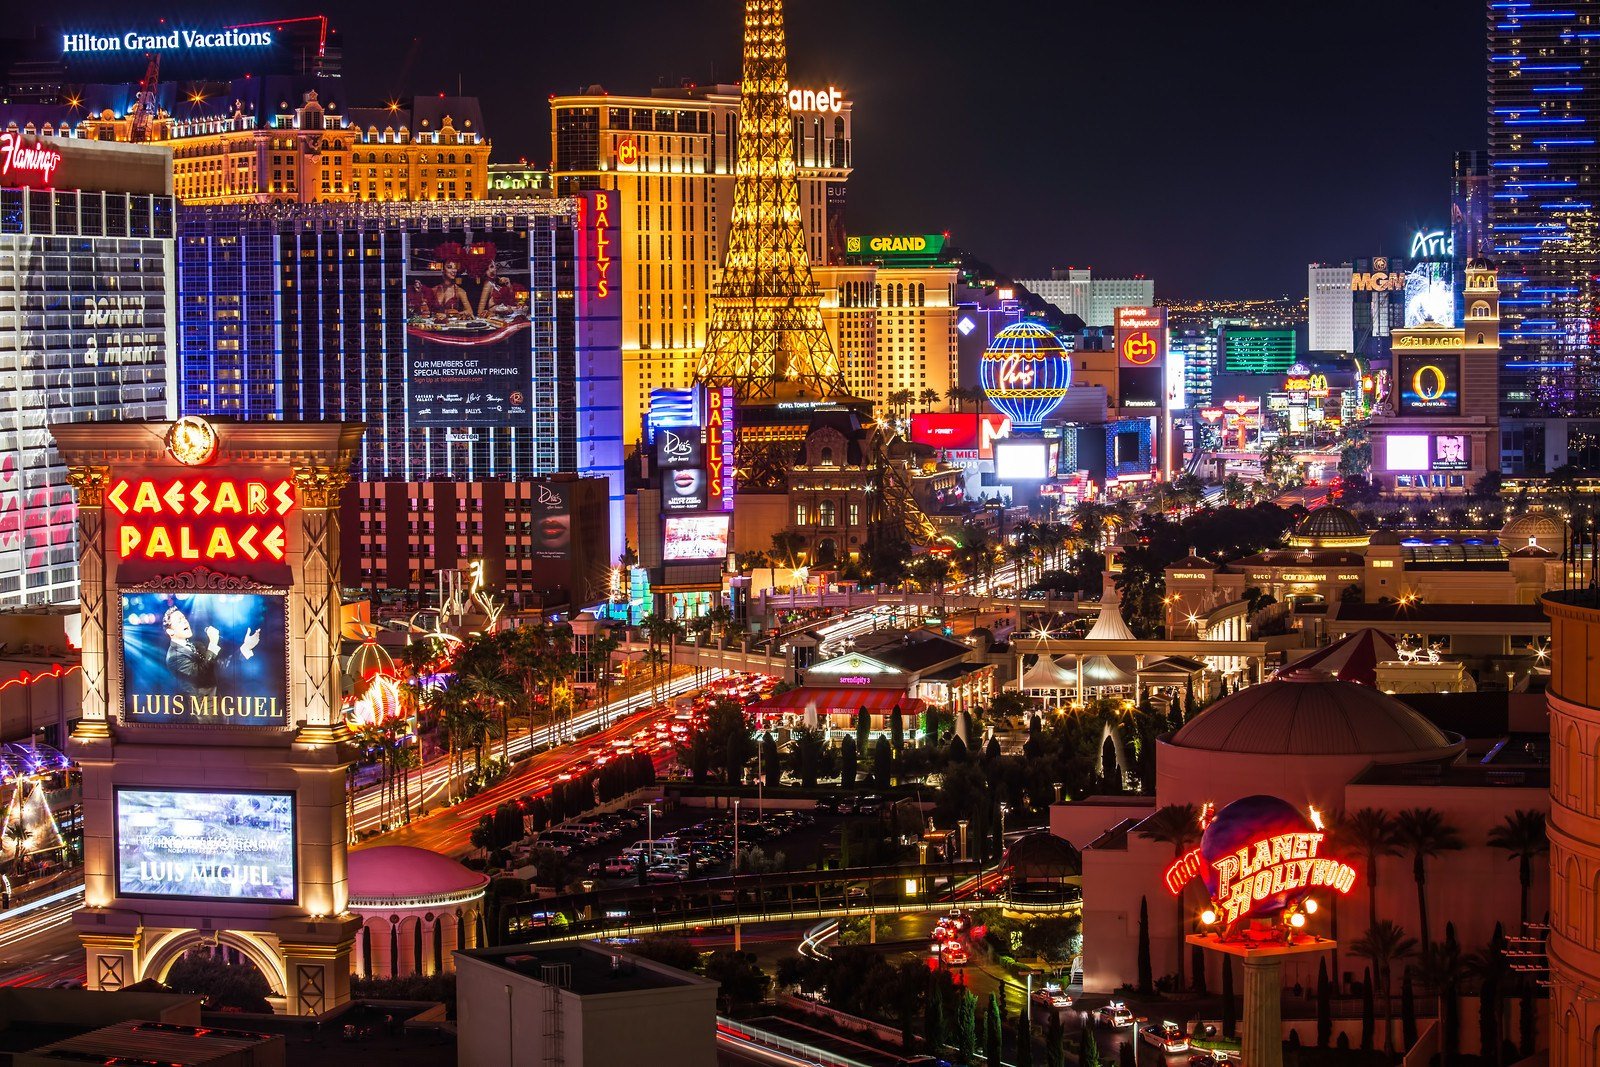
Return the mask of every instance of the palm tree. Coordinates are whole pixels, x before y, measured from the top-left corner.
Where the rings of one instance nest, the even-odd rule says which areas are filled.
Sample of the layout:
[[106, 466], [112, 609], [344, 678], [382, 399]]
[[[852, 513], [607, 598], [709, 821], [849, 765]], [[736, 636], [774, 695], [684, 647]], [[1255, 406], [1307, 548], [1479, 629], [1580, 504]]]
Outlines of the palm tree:
[[1457, 1044], [1456, 1035], [1448, 1031], [1455, 1022], [1454, 1000], [1461, 982], [1469, 974], [1469, 966], [1453, 939], [1447, 938], [1444, 942], [1428, 945], [1423, 948], [1415, 972], [1417, 980], [1433, 990], [1437, 998], [1440, 1041], [1440, 1062], [1443, 1067], [1449, 1067], [1451, 1056]]
[[1395, 823], [1383, 809], [1363, 808], [1342, 817], [1334, 828], [1334, 836], [1347, 851], [1359, 852], [1364, 858], [1364, 880], [1369, 894], [1369, 930], [1378, 926], [1376, 903], [1379, 880], [1379, 859], [1399, 854]]
[[940, 394], [935, 390], [931, 388], [925, 387], [918, 394], [917, 399], [920, 404], [925, 410], [929, 410], [940, 401]]
[[1424, 949], [1431, 945], [1428, 917], [1426, 886], [1426, 859], [1464, 848], [1464, 843], [1457, 829], [1446, 822], [1442, 814], [1431, 808], [1412, 808], [1399, 812], [1395, 826], [1396, 843], [1411, 854], [1413, 859], [1413, 875], [1417, 886], [1419, 911], [1419, 926]]
[[1415, 955], [1417, 947], [1416, 939], [1405, 936], [1404, 929], [1388, 919], [1375, 923], [1351, 947], [1352, 954], [1370, 961], [1382, 992], [1385, 1031], [1384, 1036], [1386, 1054], [1393, 1054], [1391, 975], [1392, 964]]
[[591, 636], [588, 648], [589, 660], [601, 706], [602, 728], [606, 725], [606, 711], [609, 701], [609, 694], [612, 682], [611, 659], [620, 646], [620, 642], [616, 635], [607, 630]]
[[31, 834], [22, 820], [19, 810], [18, 816], [5, 825], [4, 836], [12, 843], [13, 851], [13, 871], [19, 875], [23, 872], [25, 854], [23, 850]]
[[1521, 929], [1525, 929], [1529, 920], [1529, 897], [1532, 878], [1532, 860], [1538, 856], [1548, 852], [1549, 846], [1545, 812], [1520, 809], [1506, 816], [1503, 823], [1490, 829], [1486, 842], [1491, 846], [1508, 852], [1508, 859], [1518, 859], [1520, 883], [1519, 920]]
[[[1172, 844], [1174, 859], [1181, 858], [1200, 836], [1199, 811], [1195, 804], [1164, 805], [1139, 825], [1137, 832], [1142, 838]], [[1180, 989], [1184, 988], [1187, 920], [1185, 893], [1181, 891], [1177, 894], [1178, 940], [1178, 977]]]
[[962, 410], [964, 405], [971, 397], [971, 392], [965, 387], [958, 385], [951, 385], [945, 395], [950, 409], [958, 412]]

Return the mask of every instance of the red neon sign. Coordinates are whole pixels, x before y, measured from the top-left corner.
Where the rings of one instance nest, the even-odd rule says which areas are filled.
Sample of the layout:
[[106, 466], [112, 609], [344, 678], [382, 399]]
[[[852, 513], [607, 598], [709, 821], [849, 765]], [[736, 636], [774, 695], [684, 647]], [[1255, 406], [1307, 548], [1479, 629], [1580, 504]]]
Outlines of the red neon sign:
[[284, 518], [295, 505], [294, 485], [289, 480], [273, 481], [201, 477], [192, 479], [120, 479], [106, 494], [106, 503], [125, 520], [118, 531], [118, 553], [120, 559], [210, 561], [284, 562], [288, 533]]
[[724, 458], [722, 449], [724, 429], [722, 406], [719, 395], [710, 397], [706, 453], [707, 470], [710, 496], [719, 501], [723, 498], [724, 488], [722, 477]]
[[63, 156], [60, 151], [37, 142], [29, 143], [24, 141], [20, 133], [8, 131], [0, 134], [0, 179], [7, 178], [14, 173], [23, 178], [31, 176], [41, 184], [50, 186], [54, 174], [61, 164]]
[[604, 191], [595, 192], [594, 200], [595, 216], [592, 224], [594, 229], [594, 260], [596, 272], [595, 295], [597, 299], [604, 299], [610, 295], [609, 269], [612, 261], [607, 251], [611, 242], [607, 232], [611, 226], [609, 215], [611, 193]]

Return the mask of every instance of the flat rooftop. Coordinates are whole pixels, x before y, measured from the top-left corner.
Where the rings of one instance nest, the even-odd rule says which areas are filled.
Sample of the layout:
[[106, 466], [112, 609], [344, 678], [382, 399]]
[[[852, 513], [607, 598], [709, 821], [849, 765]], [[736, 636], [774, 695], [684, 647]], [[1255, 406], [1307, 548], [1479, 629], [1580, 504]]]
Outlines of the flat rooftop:
[[458, 952], [457, 956], [466, 956], [540, 982], [555, 982], [576, 995], [586, 996], [703, 984], [705, 979], [612, 948], [591, 943], [543, 947], [514, 946]]
[[201, 1027], [154, 1022], [129, 1021], [60, 1040], [28, 1053], [30, 1062], [129, 1062], [198, 1065], [216, 1061], [236, 1062], [238, 1053], [264, 1045], [283, 1044], [283, 1037], [244, 1029]]

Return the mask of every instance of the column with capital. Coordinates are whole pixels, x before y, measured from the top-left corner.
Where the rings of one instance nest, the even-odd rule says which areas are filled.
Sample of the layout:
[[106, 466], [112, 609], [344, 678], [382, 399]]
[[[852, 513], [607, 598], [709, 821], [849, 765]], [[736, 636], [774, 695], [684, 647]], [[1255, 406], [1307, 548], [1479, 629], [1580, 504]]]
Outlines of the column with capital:
[[78, 522], [82, 680], [82, 715], [76, 732], [82, 736], [106, 736], [109, 699], [107, 669], [107, 601], [103, 498], [110, 476], [107, 466], [78, 465], [69, 468], [68, 480], [75, 490]]
[[303, 661], [306, 681], [297, 717], [310, 735], [338, 733], [335, 709], [340, 683], [337, 654], [340, 625], [340, 554], [338, 514], [340, 492], [348, 479], [348, 471], [322, 466], [297, 466], [293, 471], [300, 504], [303, 560], [300, 585], [301, 609], [305, 619]]

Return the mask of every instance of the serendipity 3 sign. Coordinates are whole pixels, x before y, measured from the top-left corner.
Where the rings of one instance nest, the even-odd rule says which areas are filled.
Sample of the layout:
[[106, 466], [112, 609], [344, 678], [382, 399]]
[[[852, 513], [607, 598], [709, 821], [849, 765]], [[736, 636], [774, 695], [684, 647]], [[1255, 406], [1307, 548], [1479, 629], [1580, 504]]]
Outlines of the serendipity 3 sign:
[[1319, 826], [1281, 798], [1259, 795], [1241, 798], [1217, 812], [1205, 825], [1200, 846], [1181, 857], [1166, 871], [1165, 882], [1173, 896], [1181, 895], [1189, 881], [1198, 875], [1210, 896], [1219, 921], [1229, 932], [1245, 921], [1296, 912], [1314, 889], [1325, 889], [1345, 895], [1353, 888], [1356, 872], [1347, 862], [1325, 853], [1326, 834]]

